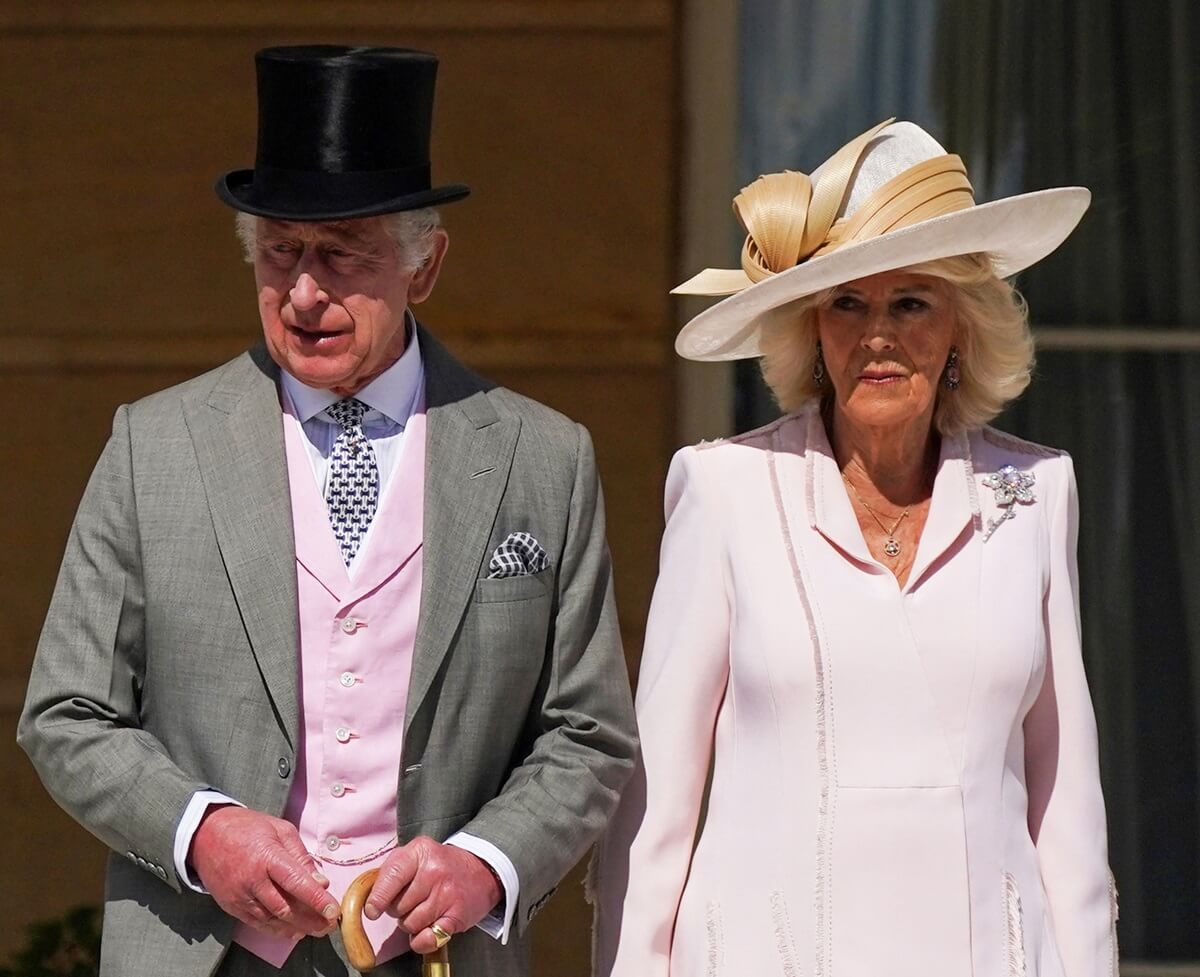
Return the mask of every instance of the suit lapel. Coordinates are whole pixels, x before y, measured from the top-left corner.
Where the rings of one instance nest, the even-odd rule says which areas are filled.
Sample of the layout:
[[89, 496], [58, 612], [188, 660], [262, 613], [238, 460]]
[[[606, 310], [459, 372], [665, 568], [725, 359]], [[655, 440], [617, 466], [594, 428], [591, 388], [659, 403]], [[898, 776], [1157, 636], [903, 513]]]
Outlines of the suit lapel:
[[462, 367], [423, 328], [419, 327], [426, 379], [426, 436], [422, 597], [408, 700], [406, 729], [434, 682], [473, 591], [507, 481], [521, 424], [516, 418], [501, 419], [485, 394], [488, 384]]
[[297, 659], [298, 633], [295, 549], [286, 460], [277, 384], [278, 370], [260, 345], [225, 368], [206, 401], [188, 408], [187, 423], [196, 451], [218, 543], [251, 647], [284, 733], [295, 747], [298, 727]]

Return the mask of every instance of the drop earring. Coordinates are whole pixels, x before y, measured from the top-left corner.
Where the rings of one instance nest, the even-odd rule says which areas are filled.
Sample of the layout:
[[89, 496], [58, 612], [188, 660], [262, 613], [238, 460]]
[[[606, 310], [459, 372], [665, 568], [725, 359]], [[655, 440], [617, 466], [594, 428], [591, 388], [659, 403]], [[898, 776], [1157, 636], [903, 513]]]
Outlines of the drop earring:
[[824, 365], [822, 346], [819, 340], [816, 345], [816, 357], [812, 369], [812, 376], [815, 384], [819, 387], [823, 386], [826, 374], [825, 363]]
[[951, 345], [944, 375], [944, 384], [947, 389], [951, 391], [955, 391], [959, 388], [961, 381], [961, 376], [959, 368], [959, 352], [956, 346]]

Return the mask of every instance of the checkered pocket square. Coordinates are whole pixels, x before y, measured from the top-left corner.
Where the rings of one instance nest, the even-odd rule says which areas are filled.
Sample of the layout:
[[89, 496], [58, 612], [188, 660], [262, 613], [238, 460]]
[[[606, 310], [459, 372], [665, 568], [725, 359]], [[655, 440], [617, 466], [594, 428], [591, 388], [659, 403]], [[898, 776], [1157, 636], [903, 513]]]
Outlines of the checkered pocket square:
[[546, 569], [549, 564], [547, 553], [533, 536], [525, 532], [513, 532], [496, 548], [490, 560], [488, 579], [534, 574]]

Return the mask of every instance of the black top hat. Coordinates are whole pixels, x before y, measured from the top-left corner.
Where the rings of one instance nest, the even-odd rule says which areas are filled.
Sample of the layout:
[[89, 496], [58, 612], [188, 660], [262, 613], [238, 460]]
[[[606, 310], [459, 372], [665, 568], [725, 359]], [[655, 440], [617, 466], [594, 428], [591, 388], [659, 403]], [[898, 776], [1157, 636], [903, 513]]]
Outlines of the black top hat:
[[429, 53], [395, 48], [323, 46], [295, 46], [263, 49], [256, 54], [259, 120], [255, 169], [233, 170], [218, 179], [215, 189], [222, 200], [239, 211], [282, 220], [332, 220], [357, 218], [427, 207], [462, 199], [470, 192], [465, 185], [432, 188], [429, 149], [437, 58]]

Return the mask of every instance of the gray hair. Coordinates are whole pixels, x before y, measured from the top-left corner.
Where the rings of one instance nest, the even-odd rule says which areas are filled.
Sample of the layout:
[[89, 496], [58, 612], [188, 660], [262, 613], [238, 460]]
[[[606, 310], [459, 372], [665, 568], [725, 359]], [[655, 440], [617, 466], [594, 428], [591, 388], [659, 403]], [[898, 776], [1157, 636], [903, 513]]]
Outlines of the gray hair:
[[[380, 215], [386, 232], [398, 248], [404, 270], [412, 274], [429, 260], [434, 248], [434, 233], [441, 225], [440, 214], [434, 207], [409, 211]], [[244, 260], [248, 263], [253, 263], [257, 240], [258, 218], [254, 215], [238, 211], [235, 220], [236, 232], [243, 249]]]

